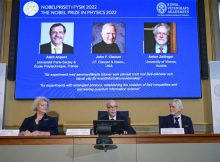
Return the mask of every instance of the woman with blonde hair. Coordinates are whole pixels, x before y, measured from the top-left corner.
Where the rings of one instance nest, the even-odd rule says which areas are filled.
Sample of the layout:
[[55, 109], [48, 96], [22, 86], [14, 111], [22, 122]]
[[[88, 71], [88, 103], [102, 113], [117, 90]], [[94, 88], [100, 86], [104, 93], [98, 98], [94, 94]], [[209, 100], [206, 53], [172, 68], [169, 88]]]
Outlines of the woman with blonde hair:
[[27, 136], [44, 136], [57, 135], [58, 133], [58, 122], [57, 118], [48, 116], [47, 113], [49, 111], [50, 107], [50, 100], [42, 96], [41, 96], [39, 97], [38, 97], [34, 100], [32, 108], [34, 112], [35, 111], [37, 112], [32, 116], [25, 118], [21, 126], [20, 127], [20, 135]]

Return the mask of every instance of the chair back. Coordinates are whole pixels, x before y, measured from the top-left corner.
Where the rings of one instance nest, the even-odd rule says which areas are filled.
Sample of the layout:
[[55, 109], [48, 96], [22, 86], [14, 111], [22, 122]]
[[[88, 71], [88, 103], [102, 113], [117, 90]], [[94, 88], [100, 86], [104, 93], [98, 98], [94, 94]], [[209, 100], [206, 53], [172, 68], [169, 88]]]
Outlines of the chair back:
[[164, 126], [163, 126], [165, 122], [164, 121], [166, 116], [159, 116], [158, 119], [159, 123], [158, 124], [159, 129], [159, 133], [161, 133], [161, 128], [164, 128]]
[[[108, 114], [108, 112], [106, 111], [98, 111], [98, 120], [102, 119], [101, 118], [101, 117], [109, 115]], [[119, 113], [128, 119], [129, 122], [129, 111], [117, 111], [117, 113]]]

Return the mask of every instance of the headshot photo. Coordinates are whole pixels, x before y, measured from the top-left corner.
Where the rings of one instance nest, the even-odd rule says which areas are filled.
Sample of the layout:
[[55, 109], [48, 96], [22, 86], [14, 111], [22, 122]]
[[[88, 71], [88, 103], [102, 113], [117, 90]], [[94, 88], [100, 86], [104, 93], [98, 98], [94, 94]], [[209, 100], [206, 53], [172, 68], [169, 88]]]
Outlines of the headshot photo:
[[160, 54], [171, 53], [175, 53], [177, 52], [176, 37], [176, 23], [144, 23], [144, 53], [151, 53]]
[[40, 50], [40, 54], [73, 54], [74, 50], [74, 42], [73, 44], [74, 38], [74, 23], [42, 23], [41, 26], [41, 31]]
[[110, 23], [112, 22], [106, 23], [102, 23], [98, 22], [100, 23], [95, 23], [93, 24], [92, 39], [92, 53], [96, 54], [97, 53], [124, 53], [125, 51], [125, 27], [124, 23]]

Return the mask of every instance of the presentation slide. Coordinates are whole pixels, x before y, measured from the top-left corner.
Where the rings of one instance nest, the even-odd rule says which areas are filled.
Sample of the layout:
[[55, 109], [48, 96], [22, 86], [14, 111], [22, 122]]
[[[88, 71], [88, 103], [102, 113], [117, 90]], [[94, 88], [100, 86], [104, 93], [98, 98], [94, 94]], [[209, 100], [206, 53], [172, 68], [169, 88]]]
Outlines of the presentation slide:
[[51, 99], [106, 99], [113, 98], [117, 99], [174, 98], [201, 98], [201, 86], [199, 52], [199, 40], [198, 25], [197, 4], [197, 0], [131, 0], [127, 1], [123, 0], [44, 0], [20, 0], [20, 7], [18, 41], [15, 96], [16, 99], [32, 99], [38, 96], [45, 96]]

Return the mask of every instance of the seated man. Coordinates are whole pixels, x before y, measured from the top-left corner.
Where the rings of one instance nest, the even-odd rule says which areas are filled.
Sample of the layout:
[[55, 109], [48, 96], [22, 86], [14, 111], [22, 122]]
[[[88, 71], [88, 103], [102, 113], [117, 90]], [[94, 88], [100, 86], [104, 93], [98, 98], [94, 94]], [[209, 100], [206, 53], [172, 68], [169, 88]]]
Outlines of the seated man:
[[183, 109], [183, 105], [180, 99], [174, 99], [169, 102], [170, 111], [170, 115], [164, 117], [162, 123], [160, 123], [160, 128], [184, 128], [185, 135], [186, 134], [194, 134], [194, 131], [192, 121], [190, 117], [186, 116], [181, 114]]
[[128, 118], [127, 118], [121, 114], [119, 113], [117, 113], [118, 106], [117, 105], [116, 101], [114, 100], [108, 100], [106, 104], [108, 114], [104, 116], [103, 116], [98, 120], [124, 120], [125, 122], [126, 134], [136, 134], [136, 131], [131, 127], [129, 123]]

